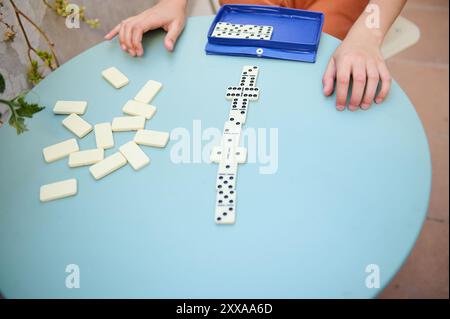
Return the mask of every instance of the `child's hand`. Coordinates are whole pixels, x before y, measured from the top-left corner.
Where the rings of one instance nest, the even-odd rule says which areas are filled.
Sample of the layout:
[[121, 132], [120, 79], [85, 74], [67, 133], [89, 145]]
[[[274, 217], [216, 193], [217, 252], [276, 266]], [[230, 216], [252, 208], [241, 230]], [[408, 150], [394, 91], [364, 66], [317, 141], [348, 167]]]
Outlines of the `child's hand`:
[[120, 44], [123, 50], [128, 52], [132, 56], [142, 56], [144, 53], [142, 42], [143, 35], [146, 31], [162, 28], [168, 32], [163, 43], [168, 51], [173, 51], [176, 42], [184, 27], [186, 18], [185, 10], [186, 8], [186, 0], [161, 0], [158, 4], [136, 16], [124, 20], [105, 36], [105, 39], [110, 40], [118, 35]]
[[[349, 92], [350, 85], [352, 82], [352, 89], [349, 107], [350, 111], [355, 111], [360, 108], [366, 111], [370, 106], [374, 100], [377, 104], [382, 103], [389, 91], [391, 86], [391, 77], [381, 53], [380, 46], [381, 42], [375, 37], [371, 37], [366, 35], [349, 34], [335, 52], [331, 58], [323, 78], [323, 88], [325, 96], [329, 96], [333, 93], [336, 80], [336, 107], [339, 111], [343, 111], [347, 104], [347, 99]], [[377, 95], [377, 88], [380, 82], [381, 87]]]

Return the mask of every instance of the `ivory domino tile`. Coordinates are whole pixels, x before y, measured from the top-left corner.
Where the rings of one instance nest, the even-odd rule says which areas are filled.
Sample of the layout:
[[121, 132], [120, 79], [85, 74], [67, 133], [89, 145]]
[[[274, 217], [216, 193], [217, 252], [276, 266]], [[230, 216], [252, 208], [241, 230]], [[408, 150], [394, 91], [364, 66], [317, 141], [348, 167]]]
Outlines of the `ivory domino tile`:
[[97, 148], [108, 149], [114, 147], [114, 140], [112, 132], [111, 124], [109, 123], [98, 123], [100, 124], [96, 124], [94, 128]]
[[93, 177], [97, 180], [101, 179], [119, 169], [127, 164], [127, 159], [119, 152], [117, 152], [112, 155], [97, 163], [90, 167], [90, 171]]
[[112, 131], [115, 132], [133, 131], [137, 131], [143, 129], [144, 129], [145, 125], [146, 118], [142, 116], [126, 116], [124, 117], [117, 117], [113, 119], [112, 126]]
[[69, 179], [62, 181], [53, 183], [41, 186], [40, 191], [40, 202], [46, 202], [73, 196], [77, 194], [77, 179]]
[[134, 141], [138, 144], [153, 147], [164, 148], [167, 144], [169, 140], [169, 133], [165, 132], [156, 131], [148, 130], [139, 130], [136, 134], [134, 138]]
[[149, 104], [160, 90], [162, 86], [162, 84], [158, 82], [151, 80], [150, 79], [138, 93], [135, 97], [134, 100], [147, 104]]
[[87, 105], [87, 101], [57, 101], [53, 109], [53, 112], [58, 115], [69, 115], [73, 113], [79, 115], [83, 115], [86, 111]]
[[114, 87], [117, 89], [119, 89], [125, 86], [129, 83], [129, 79], [120, 71], [116, 68], [114, 67], [110, 67], [102, 72], [102, 74], [103, 78], [107, 81]]
[[93, 128], [92, 125], [87, 122], [77, 115], [78, 114], [73, 113], [67, 117], [62, 121], [63, 126], [64, 126], [70, 131], [74, 134], [80, 139], [84, 137], [89, 133], [91, 132]]
[[126, 114], [133, 116], [143, 116], [148, 120], [152, 118], [156, 112], [156, 108], [154, 106], [140, 102], [133, 100], [129, 100], [124, 106], [122, 111]]
[[132, 166], [134, 170], [139, 170], [145, 166], [150, 163], [150, 159], [134, 141], [131, 141], [121, 146], [119, 150], [122, 155], [127, 159], [128, 163]]
[[76, 139], [70, 139], [63, 142], [58, 143], [47, 147], [43, 149], [43, 153], [45, 161], [49, 163], [53, 162], [68, 156], [72, 153], [79, 151], [79, 147]]
[[92, 149], [90, 150], [86, 150], [77, 152], [70, 154], [69, 159], [69, 167], [74, 168], [76, 167], [87, 166], [95, 164], [103, 160], [104, 158], [104, 150], [102, 149]]

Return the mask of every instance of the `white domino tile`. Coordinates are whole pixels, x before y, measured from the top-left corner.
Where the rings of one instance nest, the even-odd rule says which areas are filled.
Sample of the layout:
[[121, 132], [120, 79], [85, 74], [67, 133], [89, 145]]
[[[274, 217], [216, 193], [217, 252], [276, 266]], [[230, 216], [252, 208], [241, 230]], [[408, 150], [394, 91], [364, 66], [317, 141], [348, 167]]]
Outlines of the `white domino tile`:
[[221, 195], [220, 191], [229, 192], [233, 190], [235, 190], [236, 184], [236, 179], [237, 175], [235, 174], [227, 174], [229, 175], [223, 174], [219, 174], [216, 183], [217, 190]]
[[114, 140], [111, 125], [110, 123], [102, 123], [95, 125], [94, 129], [96, 141], [97, 148], [106, 149], [108, 149], [114, 147]]
[[235, 179], [229, 179], [236, 176], [227, 176], [219, 175], [217, 185], [216, 200], [215, 219], [217, 224], [221, 224], [230, 225], [235, 223], [236, 215], [236, 203], [237, 195], [235, 187], [234, 188]]
[[237, 135], [241, 134], [242, 128], [227, 120], [224, 125], [223, 134], [226, 135]]
[[230, 162], [226, 161], [221, 161], [219, 164], [218, 174], [232, 175], [236, 174], [238, 169], [238, 165], [237, 161], [233, 162], [230, 159]]
[[152, 147], [163, 148], [166, 146], [169, 140], [169, 133], [165, 132], [156, 131], [148, 130], [139, 130], [136, 134], [134, 138], [134, 142], [138, 144]]
[[112, 155], [97, 163], [90, 167], [89, 169], [93, 177], [97, 180], [101, 179], [119, 169], [127, 164], [127, 159], [119, 152], [117, 152]]
[[238, 146], [238, 144], [240, 140], [241, 130], [242, 132], [242, 126], [229, 121], [228, 120], [225, 124], [223, 132], [222, 140], [222, 144], [229, 144], [229, 140], [232, 139], [233, 143], [234, 146]]
[[139, 170], [150, 163], [150, 159], [134, 141], [131, 141], [121, 146], [119, 150], [122, 155], [127, 159], [128, 163], [132, 166], [134, 170]]
[[81, 115], [85, 113], [86, 111], [87, 106], [87, 102], [85, 101], [57, 101], [53, 109], [54, 114], [61, 115], [69, 115], [74, 113], [75, 114]]
[[243, 87], [255, 87], [256, 77], [256, 76], [243, 75], [242, 77], [241, 75], [241, 81], [240, 86]]
[[231, 109], [229, 115], [229, 121], [234, 123], [237, 125], [241, 125], [245, 124], [246, 120], [247, 110], [245, 110]]
[[146, 118], [142, 116], [126, 116], [124, 117], [117, 117], [113, 119], [112, 126], [112, 131], [114, 132], [135, 131], [144, 129], [145, 125]]
[[85, 166], [89, 166], [97, 163], [103, 160], [104, 158], [104, 150], [102, 149], [92, 149], [90, 150], [86, 150], [73, 153], [70, 154], [69, 159], [69, 167], [73, 168], [78, 167]]
[[222, 148], [221, 146], [217, 146], [212, 149], [210, 157], [210, 161], [213, 163], [220, 163], [221, 159], [222, 161], [223, 153]]
[[92, 125], [87, 122], [80, 117], [76, 114], [71, 114], [62, 121], [63, 126], [65, 127], [74, 134], [81, 139], [91, 132], [93, 128]]
[[235, 158], [237, 162], [237, 163], [242, 164], [246, 163], [247, 159], [247, 149], [243, 147], [237, 147], [235, 151]]
[[110, 67], [102, 72], [102, 74], [103, 78], [107, 81], [114, 87], [117, 89], [119, 89], [123, 87], [129, 83], [129, 79], [120, 71], [116, 68], [114, 67]]
[[236, 87], [228, 87], [226, 94], [226, 99], [229, 100], [230, 100], [241, 97], [241, 96], [243, 92], [243, 88], [239, 86], [234, 86]]
[[[223, 205], [221, 206], [217, 205], [216, 208], [215, 217], [217, 225], [218, 224], [226, 225], [230, 225], [235, 224], [236, 220], [235, 209], [236, 205], [232, 206], [227, 206]], [[219, 200], [220, 196], [217, 196], [217, 200]]]
[[162, 84], [158, 82], [151, 80], [150, 79], [138, 93], [135, 97], [134, 100], [147, 104], [149, 104], [160, 90], [162, 86]]
[[[247, 149], [243, 147], [236, 147], [234, 150], [234, 159], [238, 164], [242, 164], [246, 163], [247, 159]], [[214, 147], [211, 153], [210, 161], [217, 164], [227, 155], [221, 146], [216, 146], [218, 147]]]
[[46, 202], [73, 196], [77, 194], [77, 179], [69, 179], [67, 180], [61, 181], [41, 186], [40, 191], [40, 202]]
[[70, 139], [63, 142], [49, 146], [43, 149], [43, 153], [45, 161], [49, 163], [53, 162], [68, 156], [72, 153], [79, 151], [79, 147], [76, 139]]
[[244, 66], [242, 70], [242, 72], [241, 76], [254, 76], [256, 80], [257, 76], [258, 78], [259, 72], [259, 67], [255, 66]]
[[264, 40], [271, 40], [273, 33], [273, 26], [254, 25], [250, 25], [227, 23], [220, 22], [216, 24], [216, 25], [212, 33], [212, 37], [222, 38], [239, 39]]
[[156, 109], [154, 106], [140, 102], [133, 100], [129, 100], [124, 106], [122, 111], [126, 114], [133, 116], [144, 116], [147, 120], [151, 119], [154, 115], [156, 111]]
[[248, 98], [249, 101], [255, 101], [259, 99], [259, 88], [255, 87], [244, 87], [242, 93], [241, 97], [244, 98]]

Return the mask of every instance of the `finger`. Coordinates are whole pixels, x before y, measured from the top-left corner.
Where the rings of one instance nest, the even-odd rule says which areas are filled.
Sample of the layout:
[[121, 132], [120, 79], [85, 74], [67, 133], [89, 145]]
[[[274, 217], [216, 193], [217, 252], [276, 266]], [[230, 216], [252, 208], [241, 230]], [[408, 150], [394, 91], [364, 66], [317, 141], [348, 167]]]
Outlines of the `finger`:
[[109, 40], [113, 39], [116, 35], [118, 35], [120, 28], [120, 24], [116, 26], [106, 35], [105, 34], [105, 39]]
[[336, 108], [341, 111], [343, 111], [347, 104], [347, 99], [350, 79], [350, 75], [351, 67], [349, 61], [345, 61], [338, 63], [337, 67], [336, 88]]
[[125, 25], [123, 22], [120, 27], [119, 34], [119, 42], [123, 51], [126, 51], [127, 49], [126, 45], [125, 44]]
[[336, 75], [336, 67], [334, 57], [332, 57], [329, 62], [323, 77], [323, 92], [325, 96], [329, 96], [333, 93], [334, 87], [334, 82]]
[[183, 29], [184, 25], [184, 24], [178, 21], [175, 21], [169, 25], [167, 34], [164, 41], [165, 46], [168, 51], [173, 51], [176, 42]]
[[366, 67], [367, 75], [367, 82], [364, 96], [363, 100], [361, 104], [361, 109], [365, 110], [369, 109], [374, 100], [379, 80], [379, 75], [378, 70], [374, 62], [368, 62]]
[[136, 27], [135, 28], [132, 35], [132, 42], [135, 52], [138, 56], [142, 56], [144, 52], [142, 44], [143, 32], [142, 28]]
[[391, 76], [389, 71], [384, 63], [380, 63], [378, 66], [378, 70], [380, 75], [381, 84], [381, 88], [375, 100], [376, 103], [379, 104], [383, 102], [388, 94], [390, 90], [392, 81]]
[[134, 48], [132, 42], [132, 32], [133, 26], [129, 24], [127, 24], [126, 23], [124, 36], [125, 40], [125, 45], [130, 55], [133, 56], [135, 55]]
[[365, 62], [359, 61], [353, 64], [352, 69], [352, 92], [350, 100], [349, 109], [352, 111], [356, 111], [359, 107], [361, 103], [363, 96], [366, 84], [366, 67]]

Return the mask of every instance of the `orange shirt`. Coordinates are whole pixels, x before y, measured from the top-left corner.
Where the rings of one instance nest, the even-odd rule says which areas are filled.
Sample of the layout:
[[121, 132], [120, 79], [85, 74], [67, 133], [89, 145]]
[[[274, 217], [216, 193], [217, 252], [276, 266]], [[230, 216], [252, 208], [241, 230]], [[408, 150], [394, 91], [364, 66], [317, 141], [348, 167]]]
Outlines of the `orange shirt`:
[[353, 24], [363, 12], [370, 0], [220, 0], [221, 5], [228, 4], [252, 4], [265, 5], [280, 6], [300, 9], [323, 12], [325, 16], [324, 32], [343, 40]]

